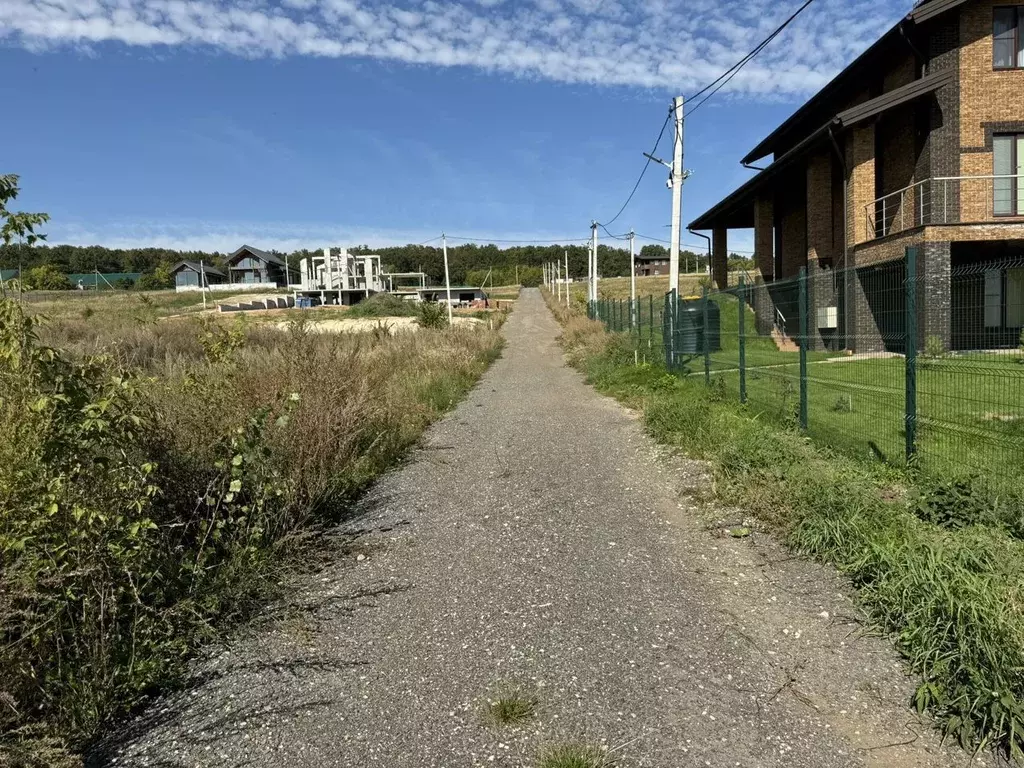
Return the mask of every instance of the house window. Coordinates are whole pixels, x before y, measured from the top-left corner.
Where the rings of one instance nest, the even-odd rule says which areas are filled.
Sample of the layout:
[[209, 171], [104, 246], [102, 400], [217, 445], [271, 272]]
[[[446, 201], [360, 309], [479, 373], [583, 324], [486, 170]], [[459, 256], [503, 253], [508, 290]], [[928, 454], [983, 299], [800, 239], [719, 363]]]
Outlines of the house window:
[[993, 211], [996, 216], [1013, 216], [1024, 215], [1024, 133], [1013, 135], [997, 135], [993, 137], [993, 173], [996, 178], [993, 179], [994, 205]]
[[1024, 6], [1007, 6], [994, 8], [993, 45], [993, 66], [997, 69], [1024, 68]]

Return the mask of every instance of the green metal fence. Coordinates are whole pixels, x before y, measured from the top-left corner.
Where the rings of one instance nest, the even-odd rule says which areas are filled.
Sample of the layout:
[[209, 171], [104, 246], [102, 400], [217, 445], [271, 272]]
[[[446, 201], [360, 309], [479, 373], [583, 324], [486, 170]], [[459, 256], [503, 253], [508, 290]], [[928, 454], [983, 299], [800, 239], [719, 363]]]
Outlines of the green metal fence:
[[628, 334], [633, 344], [638, 362], [653, 362], [661, 359], [664, 353], [663, 324], [664, 300], [651, 296], [646, 296], [632, 301], [628, 299], [603, 299], [589, 304], [588, 315], [591, 319], [600, 319], [610, 331]]
[[630, 326], [613, 302], [599, 302], [591, 311], [613, 331], [630, 332], [655, 348], [660, 341], [664, 366], [682, 376], [698, 376], [725, 398], [741, 403], [760, 417], [795, 427], [839, 451], [898, 464], [911, 460], [928, 473], [946, 477], [970, 475], [986, 478], [995, 488], [1018, 488], [1024, 440], [1024, 259], [926, 261], [923, 252], [909, 248], [904, 259], [848, 270], [803, 269], [798, 276], [784, 280], [747, 282], [688, 301], [668, 293], [660, 303], [660, 335], [656, 311], [650, 311], [639, 325]]

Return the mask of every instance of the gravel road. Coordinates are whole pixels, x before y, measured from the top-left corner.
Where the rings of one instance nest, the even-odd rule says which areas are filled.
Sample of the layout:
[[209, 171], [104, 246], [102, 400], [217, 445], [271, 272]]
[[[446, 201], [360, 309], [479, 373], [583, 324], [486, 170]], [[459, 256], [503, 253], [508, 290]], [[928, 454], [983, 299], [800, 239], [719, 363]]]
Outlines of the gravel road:
[[[794, 558], [765, 535], [735, 540], [718, 532], [743, 514], [697, 504], [708, 482], [703, 465], [666, 455], [645, 436], [635, 414], [593, 391], [563, 362], [554, 321], [536, 290], [526, 290], [508, 323], [506, 352], [459, 408], [432, 428], [407, 464], [384, 478], [363, 502], [360, 516], [338, 535], [338, 555], [252, 630], [198, 664], [191, 687], [160, 702], [112, 736], [92, 764], [154, 766], [535, 766], [543, 749], [569, 741], [605, 748], [620, 766], [715, 767], [958, 766], [970, 763], [966, 756], [947, 747], [907, 708], [912, 687], [886, 640], [864, 633], [844, 581], [828, 569]], [[513, 688], [537, 697], [537, 716], [521, 726], [496, 726], [484, 717], [487, 700]]]

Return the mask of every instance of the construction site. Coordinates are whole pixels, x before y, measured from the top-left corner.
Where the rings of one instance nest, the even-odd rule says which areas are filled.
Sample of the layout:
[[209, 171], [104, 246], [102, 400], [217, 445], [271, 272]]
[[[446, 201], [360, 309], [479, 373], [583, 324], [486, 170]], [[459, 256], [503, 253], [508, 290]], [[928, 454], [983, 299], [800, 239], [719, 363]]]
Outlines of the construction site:
[[[323, 249], [322, 255], [299, 259], [298, 268], [285, 269], [289, 278], [286, 287], [290, 294], [253, 297], [249, 301], [233, 304], [220, 304], [221, 311], [232, 311], [297, 307], [306, 308], [321, 306], [352, 306], [376, 294], [388, 293], [412, 302], [449, 302], [456, 307], [487, 307], [487, 295], [481, 287], [467, 286], [436, 286], [428, 284], [428, 275], [423, 272], [385, 272], [380, 254], [352, 254], [345, 247]], [[298, 282], [290, 281], [297, 271]], [[218, 289], [223, 290], [227, 286], [219, 285]]]

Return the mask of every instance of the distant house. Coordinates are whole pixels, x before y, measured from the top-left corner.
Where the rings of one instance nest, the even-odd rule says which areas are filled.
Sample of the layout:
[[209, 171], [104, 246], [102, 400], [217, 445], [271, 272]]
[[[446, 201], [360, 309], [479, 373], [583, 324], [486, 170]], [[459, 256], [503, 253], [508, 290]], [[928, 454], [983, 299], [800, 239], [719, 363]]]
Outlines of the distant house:
[[227, 280], [225, 273], [221, 270], [211, 266], [192, 261], [182, 261], [175, 265], [171, 270], [175, 283], [176, 288], [191, 286], [199, 287], [201, 274], [205, 275], [205, 285], [222, 284]]
[[[487, 295], [480, 287], [466, 286], [451, 286], [450, 290], [452, 306], [470, 305], [476, 302], [487, 302]], [[448, 293], [443, 285], [417, 289], [417, 293], [420, 301], [446, 303]]]
[[668, 254], [648, 256], [638, 255], [634, 257], [635, 261], [636, 276], [649, 276], [668, 275], [670, 272], [670, 262]]
[[244, 245], [227, 258], [229, 283], [270, 284], [279, 287], [287, 287], [288, 281], [286, 277], [286, 263], [280, 256]]

